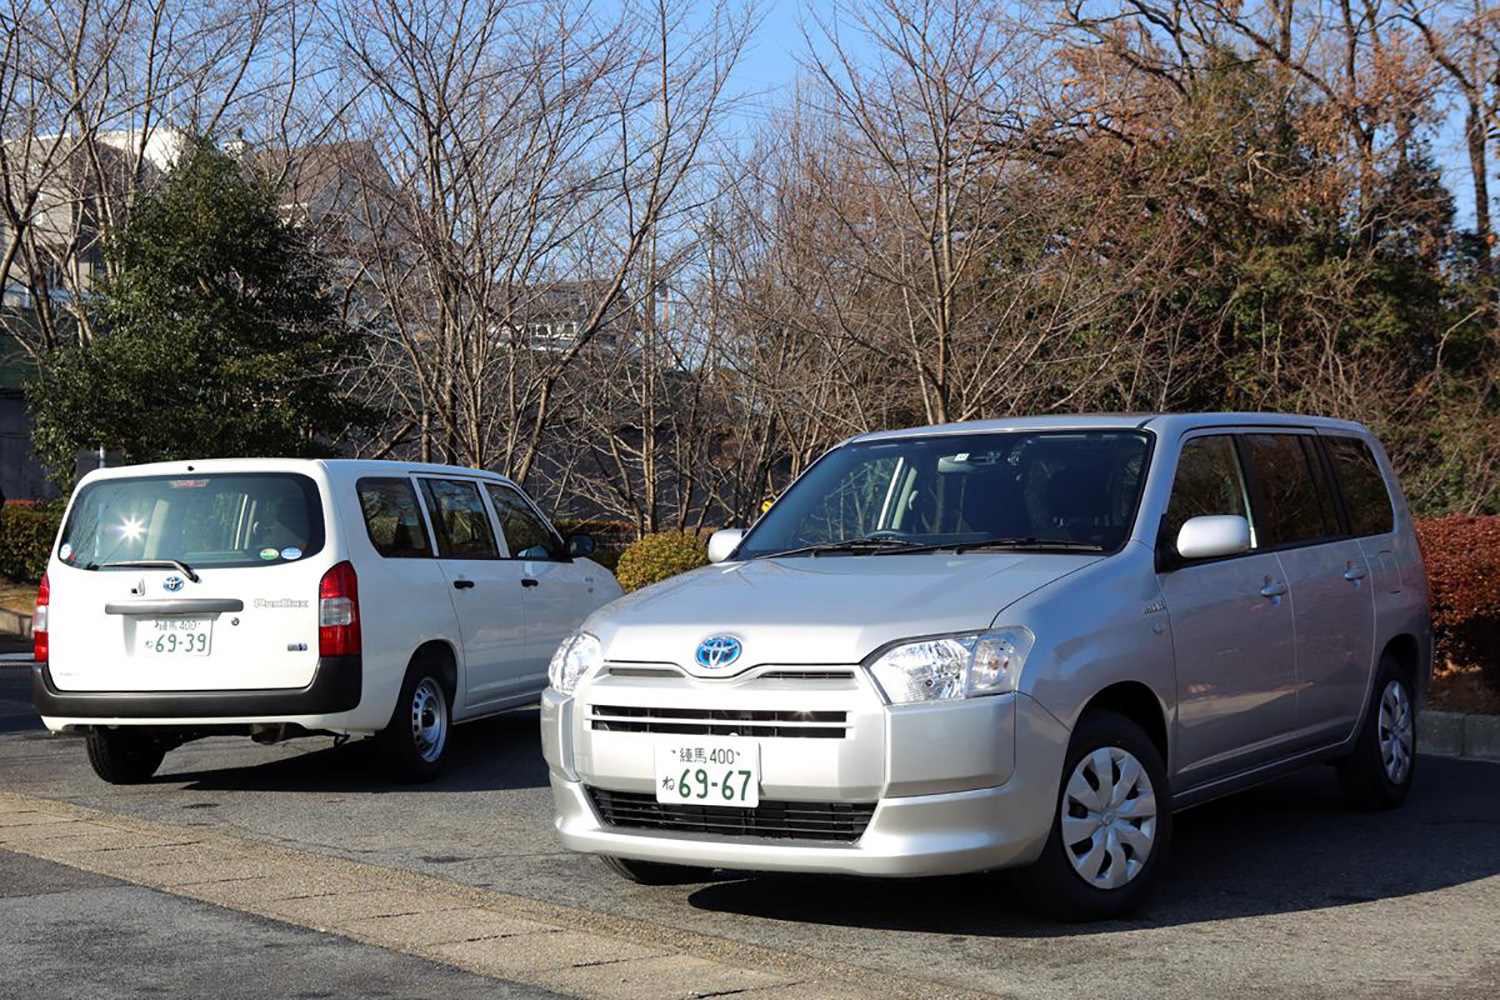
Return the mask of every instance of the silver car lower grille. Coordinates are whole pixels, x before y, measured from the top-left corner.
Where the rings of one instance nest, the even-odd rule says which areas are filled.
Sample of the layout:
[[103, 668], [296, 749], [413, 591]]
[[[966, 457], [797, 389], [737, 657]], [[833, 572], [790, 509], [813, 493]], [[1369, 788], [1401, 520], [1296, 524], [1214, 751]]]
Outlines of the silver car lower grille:
[[589, 787], [588, 793], [602, 821], [610, 827], [656, 829], [687, 833], [701, 833], [727, 837], [750, 837], [845, 842], [858, 841], [874, 815], [875, 803], [783, 801], [762, 801], [755, 809], [658, 803], [652, 794], [611, 791]]
[[844, 711], [746, 710], [662, 708], [632, 706], [594, 705], [590, 717], [591, 728], [597, 731], [760, 737], [844, 739], [848, 731], [848, 713]]

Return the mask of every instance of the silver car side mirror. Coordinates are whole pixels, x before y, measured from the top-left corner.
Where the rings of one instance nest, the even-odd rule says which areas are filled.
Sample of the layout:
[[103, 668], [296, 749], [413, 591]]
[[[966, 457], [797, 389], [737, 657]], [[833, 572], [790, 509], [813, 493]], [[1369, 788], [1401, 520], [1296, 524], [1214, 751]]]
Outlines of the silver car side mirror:
[[1181, 527], [1176, 542], [1177, 553], [1184, 561], [1222, 557], [1248, 552], [1251, 543], [1249, 525], [1244, 517], [1236, 515], [1210, 515], [1190, 518]]
[[713, 533], [709, 540], [707, 548], [707, 557], [710, 563], [718, 563], [724, 561], [738, 546], [745, 532], [741, 529], [723, 529]]

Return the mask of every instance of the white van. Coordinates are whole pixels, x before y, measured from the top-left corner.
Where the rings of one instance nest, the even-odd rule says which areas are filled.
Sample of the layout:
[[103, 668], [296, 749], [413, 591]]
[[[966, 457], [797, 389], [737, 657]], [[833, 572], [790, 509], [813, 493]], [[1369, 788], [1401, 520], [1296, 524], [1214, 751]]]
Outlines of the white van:
[[564, 540], [519, 487], [498, 474], [463, 468], [378, 461], [246, 459], [172, 462], [101, 470], [87, 474], [73, 495], [37, 598], [33, 690], [36, 707], [50, 731], [87, 733], [89, 760], [99, 776], [113, 783], [143, 782], [155, 772], [167, 751], [204, 735], [243, 734], [265, 743], [311, 734], [374, 734], [397, 778], [430, 780], [444, 764], [450, 726], [537, 700], [553, 650], [589, 613], [622, 593], [611, 572], [588, 559], [594, 540], [582, 534]]

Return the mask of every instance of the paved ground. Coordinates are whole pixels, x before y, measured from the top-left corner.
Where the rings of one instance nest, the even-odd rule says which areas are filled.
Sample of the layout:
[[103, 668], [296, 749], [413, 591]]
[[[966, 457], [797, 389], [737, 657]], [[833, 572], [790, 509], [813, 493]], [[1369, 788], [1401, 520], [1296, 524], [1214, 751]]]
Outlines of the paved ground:
[[1406, 808], [1394, 814], [1354, 814], [1341, 806], [1331, 772], [1320, 768], [1181, 816], [1173, 864], [1162, 890], [1139, 919], [1080, 928], [1041, 923], [1018, 905], [1001, 877], [877, 883], [827, 878], [735, 878], [699, 885], [645, 889], [618, 881], [591, 860], [562, 853], [551, 832], [550, 804], [531, 711], [458, 730], [452, 770], [440, 784], [413, 789], [385, 784], [368, 749], [355, 743], [335, 750], [322, 738], [265, 749], [241, 740], [207, 740], [172, 753], [156, 783], [126, 790], [102, 785], [88, 770], [79, 741], [47, 737], [31, 716], [23, 671], [0, 667], [0, 789], [428, 876], [462, 887], [550, 905], [559, 920], [575, 918], [611, 935], [660, 945], [677, 935], [682, 947], [751, 969], [837, 962], [855, 987], [918, 996], [962, 992], [1034, 997], [1096, 996], [1493, 997], [1500, 986], [1500, 765], [1423, 757], [1416, 790]]
[[447, 965], [128, 884], [108, 877], [0, 850], [0, 996], [42, 1000], [83, 997], [99, 1000], [165, 995], [223, 998], [359, 996], [369, 998], [541, 998], [556, 995], [511, 985]]

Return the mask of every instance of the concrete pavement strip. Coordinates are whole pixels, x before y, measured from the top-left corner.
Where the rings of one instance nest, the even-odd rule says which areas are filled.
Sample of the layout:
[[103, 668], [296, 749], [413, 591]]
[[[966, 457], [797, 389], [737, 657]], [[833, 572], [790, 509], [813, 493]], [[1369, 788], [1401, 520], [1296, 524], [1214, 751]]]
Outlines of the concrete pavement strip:
[[337, 935], [485, 975], [590, 1000], [659, 1000], [733, 995], [748, 1000], [969, 1000], [986, 995], [943, 984], [715, 937], [665, 925], [549, 903], [284, 846], [155, 822], [0, 790], [0, 848], [165, 892]]

